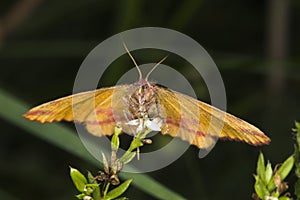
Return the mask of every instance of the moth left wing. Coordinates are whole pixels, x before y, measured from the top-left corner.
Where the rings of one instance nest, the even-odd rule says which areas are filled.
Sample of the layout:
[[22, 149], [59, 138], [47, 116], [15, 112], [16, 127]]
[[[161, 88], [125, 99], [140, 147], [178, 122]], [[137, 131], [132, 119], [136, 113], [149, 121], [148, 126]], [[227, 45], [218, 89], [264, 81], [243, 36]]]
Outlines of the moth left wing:
[[49, 102], [43, 104], [33, 108], [23, 115], [26, 119], [33, 120], [43, 123], [66, 120], [67, 121], [71, 121], [80, 122], [85, 124], [88, 131], [94, 135], [98, 136], [107, 135], [112, 135], [114, 128], [116, 124], [116, 120], [125, 120], [118, 116], [120, 113], [114, 111], [114, 110], [119, 111], [118, 110], [122, 109], [123, 104], [120, 103], [121, 99], [117, 100], [112, 103], [113, 96], [122, 95], [126, 92], [127, 85], [122, 85], [113, 87], [104, 88], [92, 91], [84, 92], [60, 98], [56, 100]]
[[218, 138], [242, 141], [252, 145], [258, 145], [267, 144], [271, 141], [264, 133], [254, 126], [236, 117], [210, 105], [188, 96], [174, 91], [159, 87], [157, 94], [158, 99], [158, 103], [163, 111], [162, 114], [165, 122], [162, 128], [162, 134], [168, 134], [174, 137], [179, 137], [200, 148], [209, 148], [215, 143]]

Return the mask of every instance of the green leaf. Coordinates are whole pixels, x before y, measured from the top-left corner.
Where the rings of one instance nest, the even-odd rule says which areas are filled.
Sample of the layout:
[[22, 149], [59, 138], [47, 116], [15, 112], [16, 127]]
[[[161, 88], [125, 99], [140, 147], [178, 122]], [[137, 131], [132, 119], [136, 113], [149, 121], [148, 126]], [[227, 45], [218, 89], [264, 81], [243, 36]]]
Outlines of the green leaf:
[[256, 193], [260, 199], [264, 199], [266, 197], [264, 196], [269, 196], [270, 193], [269, 192], [266, 186], [262, 180], [259, 176], [255, 176], [256, 181], [254, 187]]
[[95, 200], [100, 200], [101, 196], [101, 194], [100, 187], [96, 187], [98, 188], [95, 188], [92, 194], [92, 195], [94, 199]]
[[[111, 149], [115, 151], [119, 150], [118, 149], [120, 144], [119, 137], [116, 131], [115, 131], [115, 135], [114, 133], [113, 136], [111, 140]], [[116, 130], [116, 128], [114, 129]]]
[[92, 196], [94, 199], [95, 200], [100, 200], [101, 196], [99, 184], [98, 185], [97, 182], [94, 177], [91, 173], [91, 172], [88, 171], [88, 182], [93, 184], [97, 184], [97, 185], [98, 187], [93, 188], [94, 190], [92, 194]]
[[295, 145], [294, 155], [296, 170], [295, 168], [295, 173], [298, 178], [300, 178], [300, 153], [297, 146]]
[[284, 180], [290, 172], [292, 169], [294, 165], [294, 159], [293, 155], [291, 156], [285, 160], [283, 164], [281, 165], [277, 171], [277, 172], [280, 176], [282, 181], [283, 180]]
[[79, 199], [83, 199], [86, 195], [82, 193], [83, 194], [80, 194], [76, 195], [76, 198]]
[[294, 186], [295, 189], [294, 194], [296, 195], [297, 199], [300, 199], [300, 179], [298, 179]]
[[122, 128], [116, 126], [114, 129], [114, 134], [119, 135], [122, 133]]
[[95, 178], [89, 170], [87, 176], [88, 179], [88, 183], [95, 183], [97, 182], [93, 179]]
[[283, 196], [278, 199], [279, 200], [290, 200], [292, 199], [286, 196]]
[[280, 195], [279, 191], [276, 190], [273, 194], [272, 192], [272, 197], [274, 197], [278, 198]]
[[257, 164], [257, 174], [262, 180], [262, 181], [266, 182], [265, 179], [266, 175], [265, 177], [265, 163], [263, 153], [260, 152]]
[[296, 142], [297, 140], [298, 151], [300, 151], [300, 123], [299, 122], [295, 122], [295, 127], [297, 128], [291, 129], [296, 132]]
[[71, 167], [70, 168], [70, 175], [74, 184], [78, 191], [83, 192], [84, 192], [85, 186], [87, 184], [87, 180], [83, 174], [76, 169]]
[[268, 162], [265, 170], [265, 184], [268, 184], [270, 181], [272, 177], [273, 173], [272, 166], [271, 168], [271, 164], [272, 163]]
[[296, 131], [299, 132], [300, 132], [300, 122], [295, 121], [297, 122], [295, 122]]
[[133, 180], [134, 179], [129, 179], [127, 180], [117, 187], [109, 192], [107, 194], [105, 197], [106, 200], [114, 199], [118, 197], [124, 193], [126, 191], [130, 184]]
[[99, 184], [95, 183], [89, 183], [84, 186], [89, 187], [90, 187], [94, 189], [95, 188], [99, 187]]
[[[276, 172], [280, 177], [281, 181], [283, 181], [285, 179], [292, 169], [294, 164], [294, 159], [293, 155], [291, 156], [284, 161], [284, 162], [279, 168]], [[274, 176], [273, 176], [267, 187], [269, 190], [270, 191], [274, 190], [276, 187], [274, 180]]]

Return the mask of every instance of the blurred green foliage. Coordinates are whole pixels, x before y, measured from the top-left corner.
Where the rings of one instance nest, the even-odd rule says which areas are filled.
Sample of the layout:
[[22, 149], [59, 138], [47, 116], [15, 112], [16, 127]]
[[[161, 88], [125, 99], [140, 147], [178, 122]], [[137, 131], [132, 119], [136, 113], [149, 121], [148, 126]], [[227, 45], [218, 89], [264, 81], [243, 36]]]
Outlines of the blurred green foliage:
[[290, 175], [293, 168], [295, 169], [295, 173], [290, 176], [296, 175], [298, 179], [292, 188], [297, 199], [300, 199], [299, 186], [300, 180], [300, 176], [299, 172], [300, 168], [300, 159], [299, 155], [300, 151], [300, 123], [296, 122], [295, 124], [296, 128], [292, 130], [295, 132], [296, 140], [295, 149], [294, 153], [290, 156], [281, 164], [276, 165], [273, 170], [271, 164], [269, 161], [265, 167], [265, 160], [263, 154], [264, 153], [260, 153], [257, 163], [256, 175], [254, 175], [255, 181], [254, 187], [255, 192], [252, 196], [254, 200], [264, 199], [262, 200], [270, 199], [289, 200], [293, 199], [290, 193], [286, 192], [289, 187], [288, 182], [284, 181], [288, 175]]
[[[293, 143], [289, 129], [295, 119], [299, 119], [300, 107], [300, 37], [300, 5], [298, 0], [283, 1], [288, 3], [288, 21], [284, 24], [287, 31], [284, 38], [286, 44], [283, 54], [277, 57], [271, 56], [271, 49], [284, 49], [269, 46], [271, 35], [279, 32], [270, 30], [270, 1], [241, 1], [233, 0], [201, 1], [190, 0], [184, 1], [146, 1], [128, 0], [124, 1], [68, 0], [35, 1], [31, 0], [9, 1], [0, 1], [0, 61], [1, 113], [0, 124], [1, 128], [0, 153], [1, 157], [0, 172], [0, 199], [71, 199], [76, 192], [67, 176], [68, 166], [76, 163], [76, 168], [89, 169], [93, 172], [99, 170], [87, 160], [77, 154], [71, 154], [62, 146], [58, 147], [50, 143], [46, 138], [53, 134], [59, 138], [59, 132], [44, 132], [45, 138], [31, 134], [32, 130], [16, 124], [8, 119], [17, 114], [21, 118], [22, 113], [17, 106], [12, 108], [3, 103], [4, 90], [12, 95], [12, 99], [25, 101], [32, 106], [63, 96], [71, 94], [77, 71], [86, 55], [99, 43], [112, 35], [124, 30], [145, 26], [157, 26], [175, 29], [190, 36], [201, 44], [210, 54], [220, 69], [226, 89], [229, 112], [242, 118], [261, 128], [273, 140], [269, 146], [254, 147], [241, 143], [220, 141], [209, 155], [203, 159], [198, 159], [198, 149], [192, 146], [183, 156], [170, 166], [147, 175], [188, 199], [249, 199], [254, 181], [251, 175], [255, 167], [257, 153], [261, 150], [273, 163], [279, 163], [291, 153]], [[199, 82], [200, 76], [196, 76], [193, 70], [180, 58], [173, 56], [165, 62], [180, 71], [190, 82], [199, 98], [209, 102], [209, 96], [203, 84]], [[133, 67], [129, 59], [121, 57], [119, 62], [113, 63], [100, 80], [99, 85], [104, 86], [114, 85], [122, 74]], [[160, 60], [163, 54], [141, 50], [133, 53], [139, 64]], [[126, 196], [133, 199], [156, 199], [151, 195], [145, 193], [137, 187], [131, 187]], [[166, 137], [156, 137], [158, 147]], [[296, 180], [287, 178], [292, 186]], [[72, 124], [64, 124], [74, 130]], [[279, 67], [280, 76], [275, 75]]]

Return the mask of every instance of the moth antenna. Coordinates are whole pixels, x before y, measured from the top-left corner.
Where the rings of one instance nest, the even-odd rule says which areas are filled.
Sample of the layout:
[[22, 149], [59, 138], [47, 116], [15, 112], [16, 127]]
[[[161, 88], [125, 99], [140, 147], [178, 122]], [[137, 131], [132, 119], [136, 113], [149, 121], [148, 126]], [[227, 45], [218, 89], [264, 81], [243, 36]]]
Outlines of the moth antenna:
[[166, 60], [166, 58], [170, 55], [167, 55], [157, 63], [148, 73], [145, 78], [146, 81], [148, 81], [148, 79], [151, 74], [159, 65], [160, 64], [165, 60]]
[[131, 54], [126, 45], [124, 41], [123, 44], [123, 45], [126, 51], [133, 62], [138, 71], [139, 75], [139, 80], [142, 80], [142, 73], [134, 58]]

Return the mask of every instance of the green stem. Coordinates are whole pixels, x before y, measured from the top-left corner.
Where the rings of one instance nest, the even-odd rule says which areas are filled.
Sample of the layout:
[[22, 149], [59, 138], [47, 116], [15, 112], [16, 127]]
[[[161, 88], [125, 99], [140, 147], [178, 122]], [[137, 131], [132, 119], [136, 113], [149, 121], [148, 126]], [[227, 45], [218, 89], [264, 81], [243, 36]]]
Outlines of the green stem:
[[120, 159], [121, 162], [124, 162], [124, 159], [126, 159], [128, 155], [136, 149], [137, 149], [142, 146], [143, 146], [143, 142], [142, 141], [151, 131], [150, 129], [146, 129], [143, 131], [139, 131], [138, 133], [132, 141], [129, 148], [128, 149], [123, 155]]
[[145, 137], [153, 130], [147, 129], [146, 129], [144, 133], [140, 138], [143, 139], [147, 138]]
[[109, 182], [105, 182], [104, 186], [103, 197], [105, 197], [108, 191], [110, 184]]

